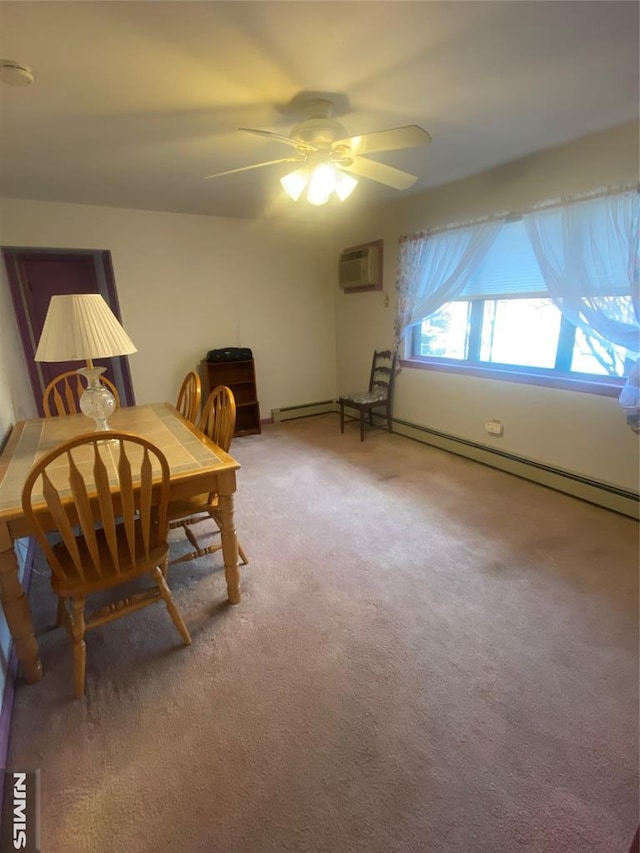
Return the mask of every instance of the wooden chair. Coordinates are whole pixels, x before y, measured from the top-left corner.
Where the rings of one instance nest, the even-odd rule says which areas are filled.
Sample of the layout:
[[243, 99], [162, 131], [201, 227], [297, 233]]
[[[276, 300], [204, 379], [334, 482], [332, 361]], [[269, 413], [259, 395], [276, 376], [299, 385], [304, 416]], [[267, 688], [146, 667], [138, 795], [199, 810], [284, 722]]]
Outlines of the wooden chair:
[[195, 425], [200, 412], [201, 394], [201, 381], [199, 376], [196, 372], [192, 371], [184, 379], [180, 389], [176, 405], [177, 410], [188, 420]]
[[[22, 494], [23, 511], [51, 569], [51, 585], [58, 598], [57, 624], [66, 628], [73, 642], [75, 694], [80, 699], [85, 693], [86, 647], [84, 637], [87, 630], [133, 612], [162, 599], [185, 644], [191, 644], [189, 632], [173, 600], [165, 578], [168, 553], [167, 514], [169, 487], [169, 465], [161, 451], [143, 437], [111, 431], [107, 442], [103, 432], [93, 432], [78, 437], [59, 446], [39, 460], [28, 476]], [[156, 584], [96, 611], [85, 620], [85, 598], [93, 593], [114, 588], [147, 574]], [[42, 509], [43, 502], [62, 539], [56, 544], [51, 543], [35, 510]], [[161, 475], [160, 485], [152, 485], [154, 470]], [[95, 493], [89, 491], [85, 477], [95, 484]], [[108, 461], [117, 454], [117, 467]]]
[[[57, 376], [48, 384], [43, 393], [43, 408], [45, 417], [57, 416], [69, 414], [76, 414], [80, 412], [79, 401], [85, 387], [82, 380], [82, 376], [75, 371], [68, 371]], [[112, 393], [116, 402], [116, 407], [120, 407], [120, 399], [115, 385], [107, 378], [102, 375], [98, 378]]]
[[[194, 550], [170, 561], [170, 565], [192, 560], [221, 550], [221, 543], [204, 547], [200, 545], [191, 527], [196, 523], [209, 517], [213, 519], [218, 529], [217, 533], [221, 532], [221, 525], [217, 493], [213, 492], [191, 498], [169, 503], [170, 528], [182, 527]], [[235, 428], [236, 408], [233, 392], [226, 386], [217, 386], [210, 393], [205, 403], [197, 427], [225, 452], [229, 451]], [[241, 564], [245, 565], [248, 561], [239, 542], [238, 547]]]
[[[397, 354], [390, 350], [374, 351], [372, 363], [368, 390], [344, 395], [339, 398], [340, 410], [340, 422], [341, 432], [344, 433], [345, 407], [359, 411], [361, 442], [364, 438], [364, 429], [365, 415], [368, 414], [369, 424], [373, 427], [373, 412], [377, 409], [383, 409], [386, 417], [389, 432], [393, 431], [391, 415], [392, 406]], [[348, 420], [357, 420], [357, 417], [349, 417]]]

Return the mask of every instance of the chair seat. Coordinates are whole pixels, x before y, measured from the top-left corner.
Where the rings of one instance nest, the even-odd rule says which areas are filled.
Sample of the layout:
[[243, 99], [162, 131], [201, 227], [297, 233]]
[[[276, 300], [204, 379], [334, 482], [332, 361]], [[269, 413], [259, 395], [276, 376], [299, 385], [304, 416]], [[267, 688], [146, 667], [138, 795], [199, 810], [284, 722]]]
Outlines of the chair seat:
[[380, 403], [385, 402], [387, 398], [387, 394], [386, 390], [374, 391], [368, 392], [356, 392], [342, 395], [340, 399], [346, 402], [351, 402], [360, 405], [365, 405], [375, 403]]
[[217, 497], [212, 497], [208, 494], [203, 494], [191, 498], [174, 501], [169, 503], [168, 510], [168, 516], [171, 521], [181, 518], [207, 511], [212, 504], [217, 504]]
[[86, 579], [81, 577], [64, 543], [60, 542], [53, 546], [54, 553], [64, 568], [66, 577], [62, 580], [52, 576], [51, 585], [58, 596], [70, 597], [90, 587], [92, 591], [106, 590], [121, 584], [132, 578], [147, 573], [156, 566], [161, 566], [168, 557], [168, 545], [165, 541], [149, 552], [149, 557], [145, 559], [140, 523], [135, 521], [136, 560], [132, 563], [126, 538], [124, 525], [116, 525], [116, 537], [119, 565], [117, 569], [111, 556], [104, 531], [100, 529], [96, 530], [96, 537], [101, 563], [99, 573], [95, 568], [85, 538], [80, 536], [76, 541]]

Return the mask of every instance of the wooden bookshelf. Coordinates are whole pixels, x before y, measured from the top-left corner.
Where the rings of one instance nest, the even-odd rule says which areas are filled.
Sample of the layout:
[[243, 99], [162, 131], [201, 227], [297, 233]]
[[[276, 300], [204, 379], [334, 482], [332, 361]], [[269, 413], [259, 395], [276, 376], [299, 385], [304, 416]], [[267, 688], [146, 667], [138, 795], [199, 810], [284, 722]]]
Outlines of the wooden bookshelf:
[[226, 385], [231, 389], [234, 395], [236, 404], [236, 424], [234, 436], [238, 436], [261, 433], [261, 423], [255, 375], [255, 365], [253, 359], [237, 361], [204, 362], [205, 369], [208, 381], [208, 393], [218, 385]]

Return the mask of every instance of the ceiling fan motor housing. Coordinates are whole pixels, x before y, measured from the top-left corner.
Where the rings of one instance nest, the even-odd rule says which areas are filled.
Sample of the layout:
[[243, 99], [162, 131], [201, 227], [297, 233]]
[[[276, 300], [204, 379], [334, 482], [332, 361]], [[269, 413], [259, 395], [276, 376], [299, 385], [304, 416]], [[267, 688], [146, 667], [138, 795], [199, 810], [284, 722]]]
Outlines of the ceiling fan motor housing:
[[330, 149], [333, 141], [348, 137], [346, 129], [339, 121], [328, 118], [312, 118], [301, 123], [293, 127], [291, 133], [291, 137], [320, 149]]

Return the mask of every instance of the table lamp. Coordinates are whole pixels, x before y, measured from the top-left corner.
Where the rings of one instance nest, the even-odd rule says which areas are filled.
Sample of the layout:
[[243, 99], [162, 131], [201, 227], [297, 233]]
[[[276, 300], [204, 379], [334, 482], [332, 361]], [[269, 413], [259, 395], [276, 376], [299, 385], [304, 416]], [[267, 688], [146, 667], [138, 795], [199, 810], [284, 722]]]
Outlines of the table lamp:
[[131, 354], [138, 351], [100, 294], [73, 294], [52, 296], [34, 360], [38, 362], [57, 362], [85, 360], [86, 366], [76, 371], [86, 377], [87, 385], [79, 400], [80, 409], [88, 417], [94, 418], [97, 430], [110, 430], [107, 420], [115, 409], [116, 404], [112, 393], [100, 381], [100, 376], [106, 368], [93, 366], [93, 359], [114, 357]]

